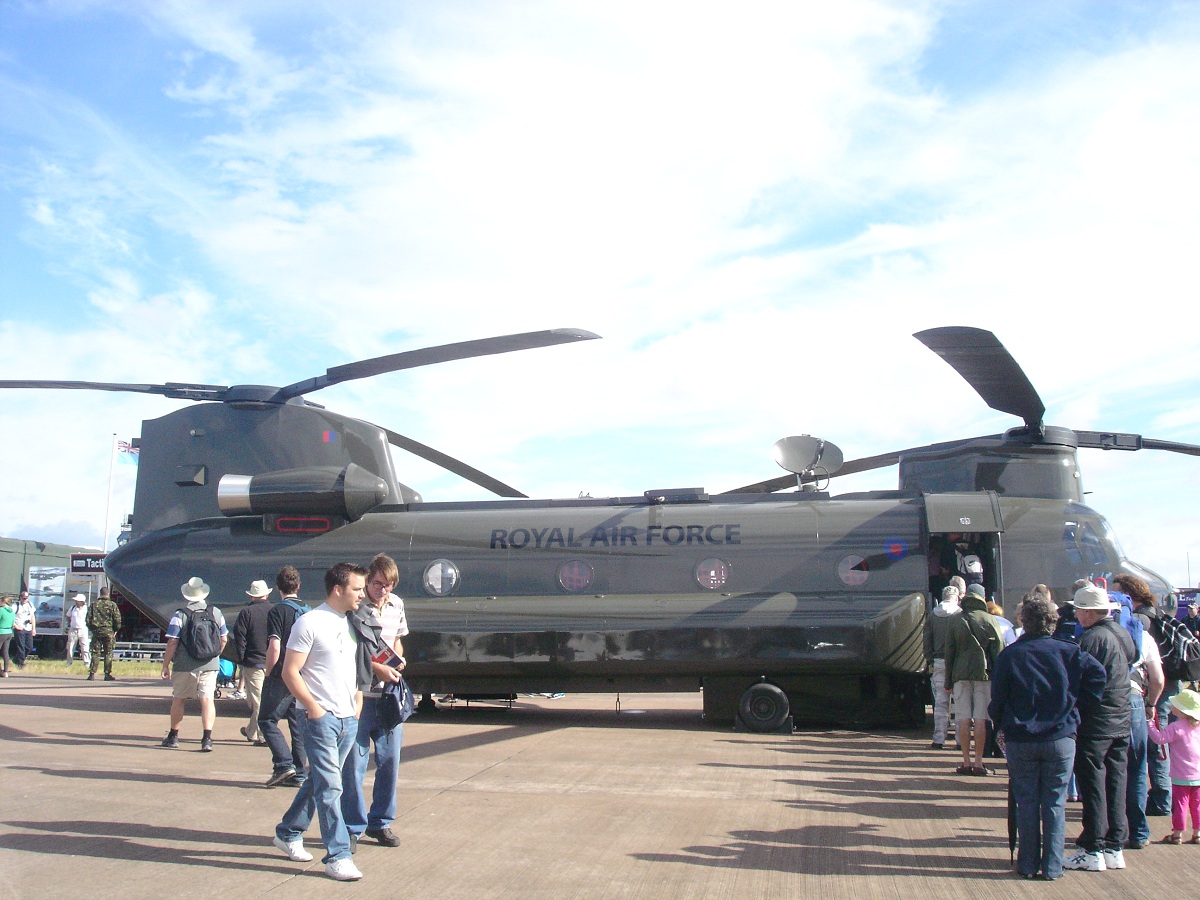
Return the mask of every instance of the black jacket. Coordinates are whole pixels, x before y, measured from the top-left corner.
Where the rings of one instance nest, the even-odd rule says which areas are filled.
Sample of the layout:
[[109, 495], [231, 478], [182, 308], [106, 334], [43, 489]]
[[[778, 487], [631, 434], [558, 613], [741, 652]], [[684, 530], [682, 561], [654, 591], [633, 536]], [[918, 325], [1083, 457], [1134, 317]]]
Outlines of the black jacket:
[[261, 669], [265, 667], [268, 639], [268, 618], [273, 605], [268, 602], [256, 601], [240, 610], [234, 626], [233, 634], [237, 662], [245, 667]]
[[1138, 650], [1128, 632], [1112, 618], [1104, 618], [1083, 632], [1078, 645], [1098, 660], [1105, 669], [1107, 680], [1100, 702], [1091, 708], [1083, 707], [1079, 735], [1083, 737], [1108, 738], [1129, 737], [1132, 723], [1130, 700], [1130, 668], [1138, 656]]

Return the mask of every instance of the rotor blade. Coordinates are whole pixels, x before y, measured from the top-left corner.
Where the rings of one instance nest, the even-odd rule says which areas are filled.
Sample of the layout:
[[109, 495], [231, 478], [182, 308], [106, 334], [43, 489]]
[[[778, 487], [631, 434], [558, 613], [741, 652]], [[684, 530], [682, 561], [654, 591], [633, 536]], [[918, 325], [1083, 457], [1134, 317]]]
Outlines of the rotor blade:
[[92, 382], [76, 381], [29, 380], [0, 380], [0, 389], [12, 388], [94, 390], [156, 394], [171, 398], [198, 400], [222, 400], [229, 389], [225, 386], [182, 383], [169, 383], [160, 385]]
[[599, 335], [580, 329], [555, 329], [551, 330], [515, 334], [449, 344], [398, 353], [352, 363], [328, 369], [325, 375], [304, 380], [281, 388], [276, 396], [277, 402], [285, 402], [292, 398], [343, 382], [391, 372], [450, 361], [556, 345], [575, 341], [598, 339]]
[[439, 466], [502, 497], [517, 498], [527, 498], [527, 495], [479, 470], [433, 448], [400, 434], [385, 428], [383, 430], [391, 444]]
[[1089, 431], [1075, 431], [1079, 447], [1093, 449], [1134, 451], [1144, 449], [1154, 449], [1182, 453], [1187, 455], [1200, 456], [1200, 446], [1192, 444], [1144, 438], [1140, 435], [1128, 433], [1108, 433]]
[[1045, 407], [1037, 392], [1015, 359], [991, 332], [971, 327], [941, 327], [920, 332], [913, 335], [959, 373], [977, 392], [991, 408], [1021, 417], [1029, 429], [1041, 431]]

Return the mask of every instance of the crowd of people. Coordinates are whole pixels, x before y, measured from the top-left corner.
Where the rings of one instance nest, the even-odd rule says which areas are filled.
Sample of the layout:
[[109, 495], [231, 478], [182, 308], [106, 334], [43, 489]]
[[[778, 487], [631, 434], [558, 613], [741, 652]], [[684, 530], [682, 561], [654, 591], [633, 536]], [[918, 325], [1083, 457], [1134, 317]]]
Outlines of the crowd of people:
[[[1122, 573], [1109, 586], [1101, 579], [1076, 581], [1070, 597], [1059, 607], [1045, 584], [1036, 585], [1022, 598], [1016, 627], [1004, 617], [1001, 607], [987, 602], [984, 585], [952, 578], [926, 621], [926, 654], [930, 660], [934, 710], [933, 749], [945, 747], [953, 708], [962, 763], [956, 774], [978, 776], [995, 774], [983, 761], [989, 740], [994, 734], [998, 754], [1006, 759], [1017, 832], [1016, 872], [1021, 878], [1055, 880], [1067, 869], [1097, 872], [1126, 868], [1125, 851], [1144, 848], [1152, 840], [1147, 816], [1171, 815], [1173, 830], [1158, 841], [1165, 844], [1200, 843], [1200, 696], [1174, 666], [1169, 616], [1159, 610], [1145, 580]], [[1069, 797], [1082, 803], [1081, 830], [1070, 853], [1066, 852], [1066, 806]], [[1200, 623], [1194, 602], [1183, 626]]]
[[[279, 598], [272, 604], [266, 581], [255, 581], [246, 592], [251, 602], [239, 612], [233, 628], [233, 655], [241, 666], [252, 715], [239, 732], [247, 741], [270, 748], [272, 770], [265, 786], [296, 789], [274, 832], [273, 844], [292, 861], [307, 862], [314, 858], [304, 847], [303, 834], [316, 816], [325, 848], [324, 872], [334, 880], [349, 881], [363, 877], [351, 858], [362, 836], [388, 848], [401, 843], [390, 827], [396, 813], [396, 791], [403, 722], [412, 711], [412, 694], [404, 683], [403, 637], [409, 633], [402, 599], [392, 592], [400, 578], [395, 561], [381, 553], [366, 567], [346, 562], [335, 565], [324, 574], [325, 601], [313, 609], [299, 600], [300, 576], [293, 566], [283, 566], [274, 579]], [[201, 751], [211, 752], [218, 665], [231, 636], [223, 614], [208, 603], [210, 587], [198, 576], [180, 586], [185, 603], [169, 622], [162, 677], [172, 681], [171, 726], [161, 746], [177, 749], [187, 699], [197, 699], [201, 708]], [[372, 744], [375, 750], [376, 772], [369, 804], [362, 785]], [[290, 742], [279, 725], [287, 720]]]

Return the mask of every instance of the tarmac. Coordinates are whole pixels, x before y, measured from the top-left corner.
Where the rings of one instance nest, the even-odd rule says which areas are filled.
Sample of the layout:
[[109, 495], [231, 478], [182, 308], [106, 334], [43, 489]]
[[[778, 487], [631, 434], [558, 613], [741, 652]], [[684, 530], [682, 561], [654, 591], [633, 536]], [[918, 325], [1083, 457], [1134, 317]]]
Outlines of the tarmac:
[[[179, 751], [158, 746], [167, 726], [169, 686], [147, 677], [88, 683], [79, 677], [18, 675], [0, 682], [0, 881], [13, 899], [88, 894], [143, 898], [375, 896], [394, 898], [857, 898], [1164, 897], [1191, 893], [1183, 886], [1200, 874], [1200, 847], [1154, 846], [1127, 854], [1126, 871], [1068, 874], [1055, 883], [1021, 881], [1011, 872], [1003, 762], [995, 777], [956, 776], [957, 752], [929, 750], [928, 731], [805, 730], [789, 735], [757, 735], [704, 724], [699, 693], [521, 697], [512, 708], [479, 702], [417, 715], [405, 725], [395, 830], [403, 843], [394, 850], [363, 840], [354, 859], [366, 877], [356, 883], [337, 883], [324, 876], [316, 822], [305, 838], [315, 862], [291, 863], [271, 845], [272, 830], [293, 795], [289, 788], [265, 788], [270, 754], [240, 737], [246, 702], [219, 698], [215, 753], [199, 754], [199, 716], [189, 707]], [[1078, 828], [1079, 806], [1069, 804], [1068, 835]], [[1169, 830], [1169, 819], [1151, 819], [1156, 839]]]

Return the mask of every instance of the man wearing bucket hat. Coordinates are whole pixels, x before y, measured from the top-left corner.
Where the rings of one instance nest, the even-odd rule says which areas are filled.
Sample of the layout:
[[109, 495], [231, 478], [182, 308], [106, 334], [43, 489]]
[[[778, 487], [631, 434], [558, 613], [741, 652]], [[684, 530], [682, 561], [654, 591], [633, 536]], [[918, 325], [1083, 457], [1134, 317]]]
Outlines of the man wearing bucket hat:
[[1129, 832], [1125, 812], [1127, 769], [1131, 727], [1130, 670], [1138, 657], [1138, 651], [1128, 632], [1109, 616], [1110, 610], [1120, 605], [1112, 602], [1105, 590], [1090, 584], [1076, 591], [1072, 603], [1077, 621], [1084, 629], [1079, 646], [1098, 660], [1105, 669], [1107, 681], [1099, 703], [1084, 707], [1076, 743], [1075, 772], [1083, 805], [1082, 818], [1083, 830], [1077, 841], [1078, 851], [1064, 861], [1064, 868], [1087, 871], [1101, 871], [1124, 868], [1123, 847]]
[[233, 631], [235, 651], [235, 659], [240, 665], [250, 712], [248, 723], [240, 728], [240, 733], [249, 741], [261, 747], [266, 745], [259, 732], [258, 718], [265, 675], [268, 638], [267, 620], [272, 606], [268, 601], [271, 591], [265, 580], [255, 580], [246, 592], [252, 602], [239, 612]]
[[[175, 748], [179, 747], [178, 732], [183, 719], [186, 699], [199, 699], [203, 732], [200, 749], [204, 752], [213, 751], [212, 733], [215, 722], [215, 689], [220, 660], [219, 656], [227, 641], [228, 632], [220, 610], [207, 604], [210, 587], [200, 577], [194, 576], [181, 586], [182, 597], [187, 601], [185, 608], [177, 610], [170, 621], [166, 632], [167, 642], [161, 675], [163, 679], [172, 678], [173, 691], [170, 712], [170, 730], [162, 742], [163, 748]], [[209, 659], [198, 659], [188, 649], [196, 650], [195, 642], [189, 632], [202, 626], [196, 624], [210, 617], [219, 628], [219, 646]]]

